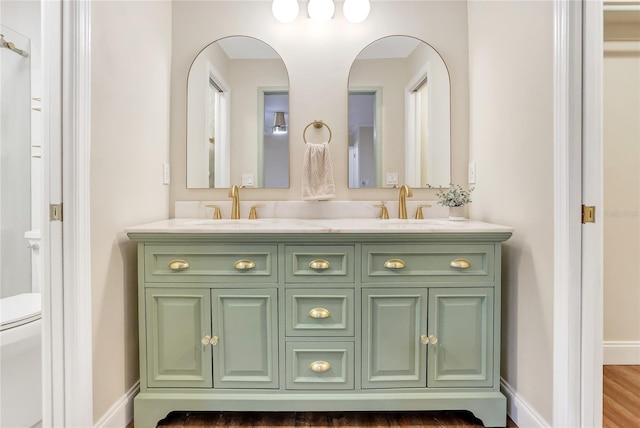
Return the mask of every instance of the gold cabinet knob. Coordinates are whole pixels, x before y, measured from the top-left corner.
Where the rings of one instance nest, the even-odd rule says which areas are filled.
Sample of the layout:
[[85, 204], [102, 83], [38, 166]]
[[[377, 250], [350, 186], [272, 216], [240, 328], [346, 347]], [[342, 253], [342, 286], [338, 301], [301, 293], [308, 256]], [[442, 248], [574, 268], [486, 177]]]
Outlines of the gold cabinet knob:
[[234, 263], [234, 267], [236, 270], [245, 271], [250, 270], [255, 268], [256, 266], [254, 262], [250, 260], [239, 260]]
[[451, 260], [450, 266], [451, 268], [460, 269], [469, 269], [471, 265], [469, 261], [465, 259], [456, 259], [452, 261]]
[[316, 373], [323, 373], [329, 371], [331, 367], [329, 363], [325, 361], [316, 361], [311, 363], [309, 367], [311, 371], [315, 372]]
[[403, 260], [399, 259], [389, 259], [384, 263], [384, 267], [388, 269], [398, 270], [399, 269], [403, 269], [406, 267], [406, 263]]
[[188, 269], [190, 266], [188, 262], [184, 260], [180, 259], [175, 259], [177, 260], [173, 260], [168, 263], [168, 268], [174, 271], [180, 271]]
[[330, 311], [324, 308], [314, 308], [309, 311], [309, 317], [316, 319], [325, 319], [330, 317], [331, 316]]
[[430, 344], [434, 344], [434, 345], [438, 343], [438, 339], [437, 337], [433, 335], [428, 335], [424, 334], [420, 336], [420, 340], [422, 344], [426, 345]]
[[209, 345], [209, 344], [213, 345], [217, 345], [219, 340], [220, 339], [216, 336], [212, 336], [206, 335], [201, 339], [201, 343], [204, 345]]
[[309, 263], [309, 268], [316, 270], [326, 270], [330, 268], [330, 263], [326, 260], [320, 259], [316, 259], [318, 260], [314, 260]]

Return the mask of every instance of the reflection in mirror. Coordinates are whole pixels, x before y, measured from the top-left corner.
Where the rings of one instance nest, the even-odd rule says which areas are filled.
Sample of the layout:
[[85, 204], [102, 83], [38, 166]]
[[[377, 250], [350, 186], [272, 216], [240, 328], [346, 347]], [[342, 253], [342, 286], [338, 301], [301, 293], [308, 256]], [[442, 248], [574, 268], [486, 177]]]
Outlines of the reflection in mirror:
[[438, 52], [425, 42], [409, 36], [390, 36], [375, 41], [362, 50], [352, 65], [349, 76], [349, 188], [384, 187], [407, 184], [413, 187], [448, 186], [450, 182], [450, 83], [447, 67]]
[[235, 184], [254, 187], [287, 188], [289, 184], [289, 137], [287, 125], [289, 121], [288, 73], [283, 61], [276, 51], [265, 43], [255, 38], [242, 36], [231, 36], [211, 43], [196, 56], [189, 71], [187, 87], [187, 188], [227, 188]]

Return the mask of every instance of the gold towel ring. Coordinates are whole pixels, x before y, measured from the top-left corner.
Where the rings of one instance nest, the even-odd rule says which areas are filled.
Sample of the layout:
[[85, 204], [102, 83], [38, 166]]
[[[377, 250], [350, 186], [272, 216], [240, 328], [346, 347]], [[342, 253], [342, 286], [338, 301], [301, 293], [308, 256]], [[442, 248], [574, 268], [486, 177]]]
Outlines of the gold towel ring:
[[331, 143], [330, 142], [332, 138], [332, 132], [330, 127], [321, 120], [315, 120], [306, 126], [303, 131], [303, 139], [306, 145], [308, 142], [306, 138], [306, 134], [307, 130], [310, 126], [312, 126], [317, 129], [319, 129], [323, 126], [327, 128], [329, 132], [329, 139], [327, 143]]

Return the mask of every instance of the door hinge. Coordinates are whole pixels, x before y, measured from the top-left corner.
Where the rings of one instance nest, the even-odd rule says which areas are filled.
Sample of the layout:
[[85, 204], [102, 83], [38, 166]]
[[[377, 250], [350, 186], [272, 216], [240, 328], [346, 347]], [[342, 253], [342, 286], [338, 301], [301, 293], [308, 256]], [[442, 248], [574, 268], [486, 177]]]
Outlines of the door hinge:
[[582, 222], [583, 224], [588, 223], [595, 223], [596, 206], [587, 206], [583, 204], [582, 207]]
[[62, 221], [63, 219], [63, 207], [62, 203], [58, 204], [50, 204], [50, 221]]

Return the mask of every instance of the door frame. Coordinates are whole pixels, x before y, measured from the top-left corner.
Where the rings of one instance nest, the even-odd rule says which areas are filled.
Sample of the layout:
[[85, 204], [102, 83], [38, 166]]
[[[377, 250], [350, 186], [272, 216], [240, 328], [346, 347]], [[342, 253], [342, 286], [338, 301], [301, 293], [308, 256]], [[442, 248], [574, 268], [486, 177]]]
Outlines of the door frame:
[[555, 51], [554, 72], [554, 300], [554, 347], [553, 426], [602, 426], [602, 223], [581, 225], [581, 207], [582, 203], [602, 207], [601, 71], [602, 63], [602, 0], [554, 0]]
[[[92, 310], [91, 289], [90, 202], [91, 59], [91, 2], [87, 0], [67, 1], [51, 0], [42, 2], [44, 93], [43, 101], [44, 119], [43, 206], [45, 213], [42, 226], [43, 238], [43, 426], [93, 426]], [[46, 213], [50, 204], [63, 204], [63, 219], [51, 221]]]

